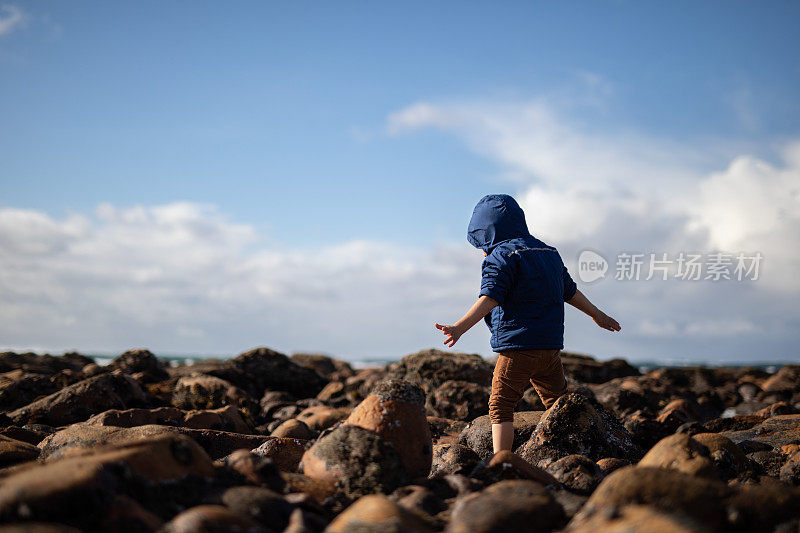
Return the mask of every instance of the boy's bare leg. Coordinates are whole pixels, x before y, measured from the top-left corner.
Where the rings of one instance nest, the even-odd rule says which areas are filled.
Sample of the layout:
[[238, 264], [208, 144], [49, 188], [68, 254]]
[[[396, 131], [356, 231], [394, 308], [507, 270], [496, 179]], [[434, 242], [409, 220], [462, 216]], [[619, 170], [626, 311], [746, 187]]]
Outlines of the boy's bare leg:
[[503, 422], [498, 424], [492, 424], [492, 429], [493, 451], [495, 454], [501, 451], [506, 450], [511, 451], [513, 443], [514, 433], [513, 422]]

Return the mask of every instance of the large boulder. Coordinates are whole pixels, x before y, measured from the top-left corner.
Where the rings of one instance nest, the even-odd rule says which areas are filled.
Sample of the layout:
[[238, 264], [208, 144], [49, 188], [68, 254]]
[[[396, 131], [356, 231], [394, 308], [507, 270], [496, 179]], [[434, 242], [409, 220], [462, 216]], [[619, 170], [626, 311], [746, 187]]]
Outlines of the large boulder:
[[387, 380], [381, 382], [371, 391], [370, 395], [353, 410], [344, 423], [363, 428], [380, 436], [392, 445], [399, 454], [408, 475], [412, 477], [424, 477], [429, 474], [432, 460], [432, 443], [430, 431], [425, 411], [425, 394], [417, 384], [399, 380]]
[[27, 372], [21, 369], [17, 369], [0, 374], [0, 411], [10, 411], [25, 406], [40, 397], [45, 396], [57, 391], [59, 387], [53, 382], [48, 375]]
[[270, 458], [279, 470], [285, 472], [296, 472], [303, 455], [309, 446], [309, 442], [298, 439], [275, 437], [271, 437], [259, 446], [251, 451], [254, 455]]
[[362, 496], [335, 518], [325, 531], [329, 533], [371, 532], [394, 533], [427, 533], [431, 529], [417, 516], [383, 495], [374, 494]]
[[124, 409], [144, 404], [146, 400], [145, 395], [138, 383], [130, 377], [122, 374], [103, 374], [83, 380], [11, 412], [7, 415], [17, 424], [44, 424], [54, 426], [60, 426], [83, 421], [95, 414], [111, 409]]
[[243, 486], [236, 486], [226, 490], [222, 495], [221, 499], [225, 506], [238, 515], [247, 517], [275, 531], [283, 531], [288, 524], [294, 507], [279, 494], [269, 489], [263, 487]]
[[164, 380], [169, 378], [169, 374], [161, 361], [149, 351], [145, 349], [134, 349], [126, 352], [111, 361], [107, 367], [109, 371], [118, 370], [129, 375], [138, 374], [143, 382], [151, 382]]
[[452, 353], [431, 349], [405, 356], [400, 361], [390, 365], [387, 377], [391, 379], [399, 379], [420, 384], [428, 395], [448, 380], [465, 381], [485, 386], [490, 385], [493, 371], [492, 366], [477, 354]]
[[39, 455], [40, 451], [35, 445], [4, 436], [0, 435], [0, 469], [15, 464], [35, 460]]
[[737, 444], [746, 441], [766, 444], [777, 450], [788, 444], [800, 442], [800, 414], [792, 415], [781, 415], [769, 418], [753, 426], [752, 428], [738, 431], [724, 431], [721, 434]]
[[599, 513], [607, 514], [627, 505], [640, 504], [651, 506], [661, 511], [685, 516], [709, 531], [720, 532], [735, 531], [770, 532], [776, 525], [800, 516], [800, 491], [779, 486], [729, 486], [720, 481], [691, 475], [669, 469], [629, 466], [617, 470], [604, 479], [575, 518], [577, 524]]
[[779, 474], [780, 480], [789, 485], [796, 486], [800, 486], [800, 452], [797, 452], [791, 456], [787, 462], [780, 469]]
[[457, 444], [447, 444], [437, 445], [433, 447], [433, 460], [430, 475], [431, 477], [442, 476], [452, 474], [469, 474], [481, 460], [479, 456], [470, 448]]
[[488, 413], [488, 404], [490, 393], [490, 387], [466, 381], [448, 380], [428, 394], [426, 407], [431, 414], [438, 417], [468, 421], [472, 420], [477, 417]]
[[[483, 459], [488, 460], [493, 456], [493, 448], [490, 419], [488, 415], [484, 415], [470, 422], [461, 432], [458, 438], [458, 443], [463, 446], [469, 447]], [[515, 450], [527, 442], [544, 414], [544, 411], [522, 411], [513, 413], [514, 439], [512, 448]]]
[[561, 361], [566, 375], [576, 381], [582, 383], [603, 383], [616, 378], [641, 375], [639, 370], [631, 365], [626, 361], [622, 359], [614, 359], [602, 362], [597, 361], [593, 358], [583, 355], [566, 352], [561, 352]]
[[541, 484], [528, 480], [506, 480], [492, 485], [480, 492], [459, 499], [453, 508], [451, 519], [445, 531], [449, 533], [500, 533], [509, 531], [537, 533], [543, 531], [552, 531], [563, 526], [566, 520], [562, 507], [554, 500], [552, 496]]
[[213, 374], [227, 380], [246, 391], [254, 398], [261, 398], [265, 391], [286, 391], [298, 398], [310, 398], [316, 396], [330, 380], [321, 376], [314, 370], [295, 363], [285, 355], [270, 349], [261, 347], [243, 353], [231, 360], [220, 376], [217, 372]]
[[320, 432], [331, 427], [338, 422], [348, 417], [352, 410], [348, 408], [336, 408], [325, 405], [314, 405], [301, 410], [294, 418], [298, 421], [304, 423], [311, 431]]
[[239, 409], [231, 405], [217, 409], [184, 411], [173, 407], [162, 407], [151, 409], [136, 409], [120, 410], [112, 409], [91, 417], [85, 424], [92, 425], [127, 427], [133, 427], [152, 424], [165, 425], [198, 429], [209, 429], [242, 433], [250, 433], [253, 429], [252, 424], [248, 422]]
[[687, 517], [679, 514], [668, 513], [649, 506], [632, 504], [624, 506], [609, 513], [595, 513], [570, 522], [564, 531], [568, 533], [613, 533], [636, 532], [667, 533], [704, 533], [708, 530]]
[[572, 454], [583, 455], [595, 461], [607, 457], [614, 457], [631, 460], [638, 460], [642, 454], [641, 449], [634, 443], [630, 434], [616, 417], [596, 401], [577, 393], [570, 393], [560, 397], [542, 417], [528, 441], [519, 448], [518, 453], [529, 462], [536, 464], [541, 460], [550, 461]]
[[271, 437], [266, 436], [248, 435], [220, 431], [156, 425], [147, 425], [129, 428], [122, 427], [89, 425], [84, 423], [79, 423], [67, 427], [43, 439], [38, 445], [43, 459], [55, 458], [73, 454], [77, 451], [92, 449], [98, 446], [123, 443], [142, 438], [150, 438], [163, 435], [185, 435], [201, 446], [213, 460], [226, 456], [236, 449], [250, 449], [258, 447]]
[[477, 479], [488, 485], [504, 480], [515, 479], [525, 479], [535, 481], [546, 486], [559, 486], [558, 481], [548, 472], [530, 463], [511, 451], [503, 450], [494, 455], [490, 460], [479, 463], [473, 471], [469, 474], [471, 478]]
[[570, 490], [578, 494], [589, 495], [597, 486], [603, 478], [603, 473], [599, 466], [591, 460], [581, 455], [568, 455], [548, 465], [547, 470], [557, 480]]
[[314, 370], [323, 377], [329, 380], [342, 381], [354, 375], [355, 371], [347, 362], [324, 355], [320, 354], [304, 353], [293, 353], [290, 358], [293, 363]]
[[693, 435], [692, 439], [708, 449], [710, 457], [718, 476], [725, 480], [734, 478], [748, 470], [749, 466], [749, 462], [743, 451], [727, 437], [716, 433], [699, 433]]
[[163, 533], [216, 533], [231, 532], [254, 533], [267, 533], [271, 531], [248, 517], [237, 513], [225, 506], [206, 504], [190, 508], [178, 514], [158, 532]]
[[255, 416], [259, 411], [258, 403], [244, 390], [223, 379], [208, 375], [199, 374], [181, 377], [177, 381], [173, 389], [171, 402], [173, 406], [183, 409], [191, 410], [216, 409], [231, 405], [246, 411], [251, 416]]
[[[205, 452], [190, 439], [179, 435], [168, 435], [155, 439], [131, 442], [95, 450], [91, 453], [79, 455], [27, 468], [6, 477], [0, 485], [0, 522], [33, 520], [57, 522], [93, 531], [98, 529], [118, 493], [125, 492], [142, 502], [152, 503], [151, 499], [156, 495], [158, 504], [166, 507], [165, 494], [173, 494], [169, 499], [188, 493], [179, 485], [190, 478], [203, 479], [214, 475], [213, 465]], [[169, 487], [169, 493], [159, 487]]]
[[674, 434], [659, 441], [654, 447], [650, 449], [640, 461], [638, 466], [672, 469], [692, 475], [713, 478], [717, 477], [708, 449], [688, 435], [684, 434]]
[[72, 353], [59, 357], [53, 356], [48, 354], [40, 355], [33, 353], [25, 353], [3, 352], [0, 355], [0, 373], [8, 372], [13, 370], [20, 369], [28, 373], [51, 375], [66, 370], [78, 372], [87, 364], [93, 362], [90, 358]]
[[409, 480], [401, 458], [394, 446], [381, 436], [358, 426], [343, 424], [318, 440], [302, 457], [302, 466], [304, 475], [339, 489], [348, 497], [356, 497], [371, 493], [388, 493]]

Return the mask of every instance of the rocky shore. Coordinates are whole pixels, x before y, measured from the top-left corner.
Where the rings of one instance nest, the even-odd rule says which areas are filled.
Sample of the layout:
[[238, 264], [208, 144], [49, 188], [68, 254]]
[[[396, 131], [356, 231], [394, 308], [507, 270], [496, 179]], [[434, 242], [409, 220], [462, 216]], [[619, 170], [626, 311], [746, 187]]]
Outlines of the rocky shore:
[[773, 374], [751, 368], [662, 368], [643, 374], [622, 359], [602, 362], [580, 355], [562, 354], [571, 390], [546, 411], [531, 388], [516, 407], [514, 451], [493, 456], [487, 406], [492, 364], [475, 355], [427, 350], [382, 367], [354, 370], [345, 362], [315, 354], [286, 355], [261, 347], [226, 361], [207, 361], [170, 367], [146, 350], [130, 350], [103, 367], [83, 356], [0, 353], [0, 531], [69, 532], [81, 531], [240, 532], [568, 532], [676, 531], [681, 532], [800, 532], [800, 365], [786, 365]]

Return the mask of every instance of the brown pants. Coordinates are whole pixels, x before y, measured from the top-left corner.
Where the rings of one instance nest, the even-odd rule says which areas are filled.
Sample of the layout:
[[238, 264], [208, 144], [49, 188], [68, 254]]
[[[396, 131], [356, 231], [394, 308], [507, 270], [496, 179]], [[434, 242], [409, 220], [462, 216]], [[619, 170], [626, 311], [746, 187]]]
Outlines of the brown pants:
[[490, 422], [494, 424], [513, 421], [513, 409], [523, 394], [526, 383], [529, 379], [547, 409], [550, 408], [557, 398], [566, 392], [566, 381], [558, 349], [535, 349], [532, 350], [506, 351], [499, 353], [493, 376], [489, 406]]

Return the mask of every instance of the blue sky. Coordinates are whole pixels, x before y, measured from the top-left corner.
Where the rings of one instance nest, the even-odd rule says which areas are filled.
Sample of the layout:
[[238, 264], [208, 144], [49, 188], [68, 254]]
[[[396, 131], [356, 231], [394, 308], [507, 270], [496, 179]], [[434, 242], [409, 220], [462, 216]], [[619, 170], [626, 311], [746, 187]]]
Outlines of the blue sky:
[[[7, 330], [0, 332], [7, 346], [120, 351], [132, 343], [167, 351], [225, 353], [258, 344], [332, 351], [344, 356], [398, 355], [439, 342], [426, 327], [432, 308], [455, 320], [470, 301], [477, 266], [463, 237], [475, 201], [491, 191], [531, 198], [525, 206], [531, 228], [551, 228], [545, 236], [571, 261], [584, 246], [612, 254], [627, 249], [677, 251], [681, 246], [778, 249], [767, 258], [787, 266], [795, 256], [779, 256], [796, 235], [797, 202], [773, 205], [797, 185], [794, 146], [800, 136], [800, 6], [795, 2], [597, 2], [277, 3], [0, 1], [0, 209], [5, 209], [7, 232], [47, 243], [50, 256], [7, 244], [0, 296], [6, 303]], [[624, 316], [633, 293], [607, 282], [597, 292], [631, 324], [625, 336], [610, 340], [568, 313], [568, 346], [606, 356], [659, 357], [748, 357], [760, 345], [781, 358], [796, 357], [798, 315], [772, 291], [787, 284], [777, 273], [754, 292], [750, 286], [707, 287], [721, 300], [741, 302], [739, 314], [725, 319], [743, 325], [740, 337], [685, 340], [686, 319], [662, 330], [646, 326], [671, 320], [645, 308]], [[354, 309], [338, 312], [335, 302], [320, 311], [313, 292], [254, 291], [251, 314], [234, 319], [214, 312], [201, 319], [188, 312], [192, 305], [220, 306], [208, 289], [221, 279], [243, 284], [241, 298], [248, 298], [241, 272], [226, 271], [225, 256], [261, 272], [265, 262], [329, 282]], [[131, 271], [105, 281], [108, 295], [121, 290], [131, 307], [166, 301], [175, 308], [154, 321], [99, 293], [90, 308], [107, 310], [98, 317], [70, 306], [102, 282], [78, 267], [69, 278], [44, 266], [73, 261], [89, 247], [119, 256], [158, 257], [148, 276]], [[367, 251], [352, 268], [370, 279], [365, 295], [349, 292], [321, 258], [354, 241], [382, 247], [399, 276], [388, 281]], [[394, 293], [399, 285], [442, 287], [452, 281], [425, 265], [443, 249], [458, 255], [450, 274], [462, 277], [432, 307], [429, 291], [408, 302]], [[608, 222], [580, 233], [562, 227], [581, 222], [532, 209], [546, 192], [567, 210], [597, 206]], [[163, 255], [185, 246], [209, 263], [203, 275], [166, 279], [187, 266], [188, 259], [166, 260], [150, 248], [153, 233], [176, 235], [177, 243], [158, 250]], [[716, 199], [714, 175], [729, 181], [746, 193], [749, 180], [774, 180], [772, 191], [750, 206]], [[765, 204], [777, 213], [761, 231], [777, 240], [760, 247], [759, 235], [725, 232], [738, 221], [720, 222]], [[37, 304], [73, 317], [64, 324], [55, 319], [24, 330], [42, 311]], [[392, 318], [372, 319], [379, 312], [403, 316], [399, 335], [375, 332]], [[249, 235], [232, 249], [201, 240], [211, 234], [236, 240], [229, 232]], [[488, 353], [482, 331], [464, 339], [462, 349]], [[616, 231], [612, 217], [639, 203], [652, 206], [632, 214]], [[698, 307], [689, 294], [670, 308], [671, 317]], [[204, 228], [189, 243], [173, 224]], [[771, 301], [761, 324], [746, 307]], [[356, 317], [336, 326], [320, 326], [331, 313]], [[143, 237], [114, 252], [119, 232]], [[153, 208], [179, 205], [163, 221]], [[703, 190], [706, 206], [687, 206]], [[562, 201], [594, 193], [588, 204]], [[730, 165], [744, 157], [744, 178]], [[304, 317], [316, 325], [292, 329]], [[122, 265], [108, 264], [106, 272], [123, 272]], [[131, 282], [146, 285], [128, 295]], [[191, 277], [195, 288], [181, 293]]]

